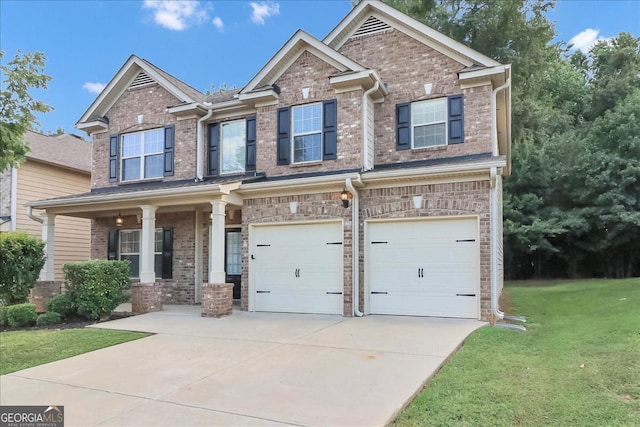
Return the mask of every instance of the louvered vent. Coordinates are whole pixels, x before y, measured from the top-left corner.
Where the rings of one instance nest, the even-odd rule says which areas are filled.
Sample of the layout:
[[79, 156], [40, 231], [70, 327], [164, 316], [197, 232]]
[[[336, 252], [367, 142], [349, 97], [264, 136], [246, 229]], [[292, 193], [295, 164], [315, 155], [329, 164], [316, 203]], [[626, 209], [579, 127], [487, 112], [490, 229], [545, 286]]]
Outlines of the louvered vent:
[[140, 71], [140, 72], [130, 85], [131, 88], [133, 88], [145, 85], [151, 83], [155, 82], [154, 81], [146, 72], [142, 71]]
[[358, 30], [354, 33], [352, 37], [356, 37], [374, 33], [384, 31], [390, 29], [391, 27], [390, 25], [380, 20], [373, 16], [371, 16], [366, 20]]

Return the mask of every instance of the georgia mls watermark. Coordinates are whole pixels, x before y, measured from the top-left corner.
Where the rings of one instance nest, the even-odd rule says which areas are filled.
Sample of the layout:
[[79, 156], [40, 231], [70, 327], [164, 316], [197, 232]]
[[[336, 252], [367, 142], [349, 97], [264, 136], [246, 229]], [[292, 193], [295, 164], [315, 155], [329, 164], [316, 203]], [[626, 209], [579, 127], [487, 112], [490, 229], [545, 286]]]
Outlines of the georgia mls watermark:
[[64, 406], [0, 406], [0, 427], [64, 427]]

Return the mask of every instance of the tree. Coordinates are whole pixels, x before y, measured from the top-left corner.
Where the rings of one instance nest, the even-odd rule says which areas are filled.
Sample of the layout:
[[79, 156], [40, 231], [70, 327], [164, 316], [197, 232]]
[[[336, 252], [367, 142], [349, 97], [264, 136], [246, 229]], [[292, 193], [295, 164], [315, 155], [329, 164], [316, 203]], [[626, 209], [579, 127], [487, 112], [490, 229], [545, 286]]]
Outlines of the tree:
[[[2, 76], [2, 85], [0, 89], [0, 172], [9, 167], [16, 167], [24, 161], [29, 148], [23, 141], [23, 137], [27, 129], [30, 129], [39, 124], [34, 113], [45, 113], [51, 110], [50, 106], [39, 100], [34, 99], [30, 93], [30, 89], [46, 89], [51, 77], [44, 74], [44, 69], [46, 57], [42, 52], [24, 53], [18, 51], [14, 59], [4, 65], [0, 65], [0, 69]], [[0, 50], [0, 62], [6, 53]]]

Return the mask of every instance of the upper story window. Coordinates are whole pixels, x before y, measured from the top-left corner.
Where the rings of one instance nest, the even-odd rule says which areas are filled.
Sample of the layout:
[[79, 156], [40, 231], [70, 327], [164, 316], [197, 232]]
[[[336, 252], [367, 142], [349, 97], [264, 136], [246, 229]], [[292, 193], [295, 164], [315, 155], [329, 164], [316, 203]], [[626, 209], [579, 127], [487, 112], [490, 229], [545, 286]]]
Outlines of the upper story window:
[[463, 95], [454, 95], [448, 97], [410, 103], [396, 104], [396, 149], [401, 150], [415, 148], [421, 148], [460, 143], [464, 142]]
[[256, 166], [256, 120], [254, 116], [250, 118], [213, 124], [209, 125], [208, 146], [208, 174], [212, 175], [242, 173], [249, 171], [254, 171]]
[[173, 175], [174, 139], [174, 125], [169, 125], [161, 128], [119, 135], [111, 135], [109, 141], [109, 182], [122, 181], [132, 181], [156, 178]]
[[283, 165], [294, 163], [301, 163], [325, 160], [335, 160], [337, 156], [337, 101], [334, 99], [321, 102], [297, 106], [280, 108], [277, 112], [277, 165]]
[[322, 160], [322, 103], [292, 107], [293, 159], [294, 163]]

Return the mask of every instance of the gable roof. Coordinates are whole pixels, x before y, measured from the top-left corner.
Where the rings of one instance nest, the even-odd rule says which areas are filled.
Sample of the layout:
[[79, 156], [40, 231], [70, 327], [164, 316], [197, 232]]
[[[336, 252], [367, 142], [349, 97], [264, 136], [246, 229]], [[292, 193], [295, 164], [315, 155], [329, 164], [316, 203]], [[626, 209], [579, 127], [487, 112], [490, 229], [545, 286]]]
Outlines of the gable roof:
[[23, 138], [28, 145], [30, 149], [26, 156], [28, 160], [33, 160], [83, 172], [89, 174], [92, 166], [92, 146], [90, 142], [86, 141], [75, 135], [70, 134], [50, 135], [45, 135], [29, 130], [27, 130]]
[[463, 64], [468, 67], [479, 65], [487, 67], [492, 67], [501, 65], [500, 63], [437, 31], [386, 4], [379, 0], [363, 0], [324, 38], [323, 43], [335, 50], [339, 50], [364, 24], [369, 25], [368, 21], [372, 16], [400, 31]]
[[169, 74], [147, 61], [132, 54], [111, 80], [78, 121], [75, 128], [82, 129], [93, 128], [91, 124], [97, 122], [104, 122], [104, 116], [122, 94], [138, 76], [142, 71], [153, 81], [160, 85], [174, 96], [181, 102], [186, 103], [200, 102], [204, 99], [204, 95], [200, 92], [187, 84]]
[[308, 51], [339, 70], [340, 72], [351, 71], [363, 71], [367, 68], [348, 58], [302, 30], [298, 30], [278, 51], [260, 71], [254, 76], [239, 94], [244, 94], [259, 89], [271, 86], [291, 65], [303, 52]]

